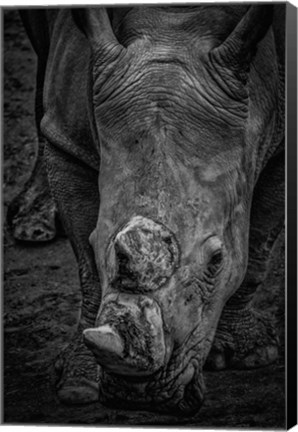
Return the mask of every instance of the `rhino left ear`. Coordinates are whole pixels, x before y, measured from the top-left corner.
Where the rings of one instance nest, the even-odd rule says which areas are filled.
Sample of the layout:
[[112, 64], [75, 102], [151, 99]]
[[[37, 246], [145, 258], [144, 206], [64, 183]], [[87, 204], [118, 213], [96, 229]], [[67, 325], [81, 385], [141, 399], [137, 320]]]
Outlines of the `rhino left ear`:
[[99, 7], [95, 8], [72, 8], [72, 15], [76, 25], [85, 35], [88, 39], [94, 52], [99, 51], [109, 54], [113, 47], [117, 47], [121, 49], [125, 49], [117, 40], [112, 28], [107, 11], [104, 7]]
[[272, 23], [273, 17], [273, 5], [255, 5], [250, 7], [243, 17], [232, 32], [222, 44], [215, 48], [210, 52], [210, 56], [220, 64], [235, 71], [246, 71], [249, 67], [251, 61], [256, 51], [258, 43], [263, 39]]

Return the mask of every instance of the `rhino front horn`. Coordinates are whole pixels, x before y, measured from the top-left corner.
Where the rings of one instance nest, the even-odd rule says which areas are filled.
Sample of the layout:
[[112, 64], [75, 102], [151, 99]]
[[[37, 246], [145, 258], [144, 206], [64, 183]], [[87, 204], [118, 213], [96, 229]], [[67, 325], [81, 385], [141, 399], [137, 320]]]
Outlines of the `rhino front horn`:
[[97, 328], [86, 329], [83, 333], [85, 343], [89, 349], [93, 352], [97, 362], [105, 369], [118, 375], [135, 376], [148, 376], [159, 370], [165, 364], [166, 352], [164, 335], [161, 312], [158, 305], [154, 300], [144, 296], [136, 296], [128, 294], [121, 294], [119, 295], [111, 295], [104, 299], [102, 307], [98, 319], [99, 324]]
[[86, 329], [83, 333], [84, 341], [86, 345], [93, 353], [98, 363], [103, 364], [110, 364], [116, 373], [119, 367], [123, 367], [124, 351], [124, 344], [120, 336], [108, 325], [104, 325], [97, 328]]

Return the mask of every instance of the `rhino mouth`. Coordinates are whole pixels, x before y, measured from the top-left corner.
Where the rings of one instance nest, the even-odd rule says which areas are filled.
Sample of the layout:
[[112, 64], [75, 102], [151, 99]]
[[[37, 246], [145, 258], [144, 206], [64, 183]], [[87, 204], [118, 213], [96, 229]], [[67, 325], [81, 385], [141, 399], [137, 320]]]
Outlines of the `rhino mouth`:
[[99, 387], [99, 399], [101, 403], [114, 408], [133, 410], [144, 410], [151, 411], [178, 416], [190, 416], [196, 414], [202, 405], [205, 386], [203, 381], [202, 370], [195, 360], [186, 365], [180, 365], [172, 371], [168, 368], [164, 368], [157, 374], [141, 379], [121, 376], [108, 372], [103, 368], [101, 372]]
[[98, 363], [101, 367], [100, 386], [100, 401], [105, 404], [130, 409], [143, 409], [166, 413], [192, 414], [199, 409], [203, 398], [203, 391], [202, 366], [193, 353], [198, 351], [189, 348], [195, 339], [192, 335], [185, 345], [175, 348], [171, 341], [169, 332], [164, 329], [161, 309], [155, 300], [145, 295], [121, 294], [109, 294], [103, 301], [99, 314], [96, 328], [84, 331], [85, 343], [92, 351]]

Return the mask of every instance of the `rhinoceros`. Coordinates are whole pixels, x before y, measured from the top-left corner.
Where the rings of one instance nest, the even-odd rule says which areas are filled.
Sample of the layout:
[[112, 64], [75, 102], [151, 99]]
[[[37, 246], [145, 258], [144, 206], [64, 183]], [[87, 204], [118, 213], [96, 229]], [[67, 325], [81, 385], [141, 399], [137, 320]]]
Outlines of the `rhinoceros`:
[[278, 355], [278, 337], [272, 323], [252, 307], [253, 296], [265, 279], [271, 249], [283, 225], [284, 213], [284, 51], [285, 5], [227, 5], [166, 6], [22, 10], [22, 16], [39, 60], [38, 95], [44, 102], [38, 126], [46, 140], [45, 158], [50, 186], [65, 230], [77, 258], [82, 294], [82, 304], [77, 332], [68, 346], [59, 356], [56, 362], [58, 396], [64, 403], [85, 403], [97, 400], [120, 407], [151, 410], [188, 415], [199, 410], [204, 395], [203, 368], [205, 363], [217, 369], [228, 367], [255, 367], [275, 361]]

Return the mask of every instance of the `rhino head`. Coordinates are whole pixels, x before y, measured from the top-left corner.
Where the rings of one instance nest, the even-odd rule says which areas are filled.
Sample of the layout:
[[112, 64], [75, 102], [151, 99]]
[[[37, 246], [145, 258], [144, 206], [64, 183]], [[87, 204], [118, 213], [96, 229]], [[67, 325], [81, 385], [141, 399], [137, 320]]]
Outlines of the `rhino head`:
[[[212, 7], [204, 8], [193, 16], [190, 12], [182, 17], [180, 12], [167, 22], [167, 10], [159, 8], [158, 15], [151, 11], [149, 23], [137, 9], [112, 25], [105, 9], [74, 10], [74, 19], [89, 40], [92, 53], [92, 115], [98, 139], [101, 162], [99, 177], [100, 206], [97, 225], [90, 237], [102, 286], [102, 300], [95, 328], [84, 330], [85, 341], [102, 367], [100, 395], [102, 401], [130, 408], [141, 408], [190, 414], [198, 410], [203, 398], [202, 368], [210, 349], [220, 315], [227, 300], [239, 286], [245, 275], [248, 253], [249, 216], [253, 190], [265, 153], [265, 144], [271, 138], [268, 120], [274, 109], [274, 103], [267, 102], [267, 114], [263, 115], [250, 68], [258, 43], [265, 37], [271, 22], [271, 8], [267, 6], [253, 6], [240, 16], [227, 16], [223, 27], [222, 13]], [[205, 19], [211, 12], [212, 23]]]

